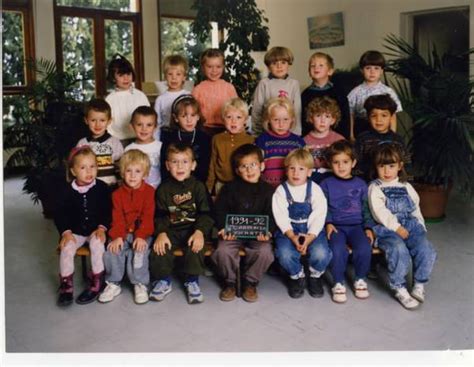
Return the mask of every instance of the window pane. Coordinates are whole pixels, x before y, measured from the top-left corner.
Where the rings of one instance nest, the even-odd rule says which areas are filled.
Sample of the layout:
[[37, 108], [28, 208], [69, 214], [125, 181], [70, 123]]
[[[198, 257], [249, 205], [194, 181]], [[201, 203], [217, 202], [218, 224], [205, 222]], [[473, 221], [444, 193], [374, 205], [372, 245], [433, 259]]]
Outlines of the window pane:
[[56, 0], [57, 6], [79, 7], [109, 10], [113, 10], [125, 12], [138, 12], [138, 0]]
[[80, 81], [72, 93], [72, 97], [78, 100], [89, 100], [95, 93], [95, 76], [94, 53], [93, 26], [93, 20], [88, 18], [70, 17], [61, 17], [62, 29], [61, 33], [63, 49], [64, 70], [74, 74]]
[[7, 11], [2, 11], [3, 23], [3, 30], [2, 34], [3, 48], [3, 86], [22, 86], [26, 85], [25, 72], [25, 55], [24, 38], [23, 15], [21, 12]]
[[105, 46], [106, 44], [105, 56], [107, 65], [112, 58], [114, 54], [119, 53], [125, 57], [134, 65], [133, 48], [133, 23], [129, 21], [105, 20]]
[[[207, 48], [211, 47], [211, 40], [210, 35], [204, 43], [199, 42], [191, 31], [191, 23], [194, 21], [190, 19], [168, 18], [162, 16], [160, 20], [161, 24], [161, 55], [162, 59], [167, 56], [173, 54], [180, 54], [187, 58], [190, 64], [194, 64], [190, 60], [198, 59], [201, 53]], [[192, 78], [198, 71], [195, 67], [194, 69], [190, 69], [189, 74]]]

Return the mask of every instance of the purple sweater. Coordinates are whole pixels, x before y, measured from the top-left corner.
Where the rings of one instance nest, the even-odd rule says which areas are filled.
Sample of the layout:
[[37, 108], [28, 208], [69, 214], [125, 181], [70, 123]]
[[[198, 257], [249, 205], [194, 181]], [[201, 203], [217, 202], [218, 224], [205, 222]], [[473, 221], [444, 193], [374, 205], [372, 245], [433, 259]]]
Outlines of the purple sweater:
[[358, 177], [353, 177], [349, 179], [343, 179], [335, 176], [331, 176], [323, 180], [320, 185], [328, 202], [328, 210], [326, 220], [326, 224], [330, 223], [334, 225], [362, 225], [366, 228], [370, 228], [374, 225], [368, 205], [368, 187], [364, 180]]
[[285, 174], [284, 161], [286, 157], [292, 150], [304, 147], [306, 142], [299, 136], [290, 132], [288, 134], [280, 136], [270, 131], [266, 131], [257, 138], [255, 142], [256, 145], [263, 150], [264, 154], [265, 169], [262, 175], [262, 179], [274, 187], [276, 187], [282, 183], [285, 179]]

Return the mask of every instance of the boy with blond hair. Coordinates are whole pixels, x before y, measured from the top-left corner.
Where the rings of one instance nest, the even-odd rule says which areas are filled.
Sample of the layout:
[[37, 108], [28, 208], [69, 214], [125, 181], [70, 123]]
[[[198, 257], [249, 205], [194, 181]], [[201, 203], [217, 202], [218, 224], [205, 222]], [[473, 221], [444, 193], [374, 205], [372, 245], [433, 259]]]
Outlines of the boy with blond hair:
[[152, 239], [154, 228], [153, 218], [155, 209], [154, 194], [154, 189], [144, 181], [150, 170], [150, 162], [148, 156], [139, 150], [128, 150], [122, 157], [120, 161], [120, 172], [124, 182], [112, 195], [112, 224], [108, 234], [111, 240], [107, 246], [107, 250], [104, 255], [104, 260], [106, 272], [105, 280], [108, 285], [99, 297], [99, 302], [106, 303], [111, 301], [121, 293], [121, 283], [126, 270], [130, 282], [134, 285], [135, 303], [142, 304], [148, 302], [148, 290], [149, 278], [148, 261], [149, 249]]
[[320, 187], [309, 179], [313, 168], [313, 157], [306, 149], [302, 148], [292, 151], [286, 158], [284, 163], [288, 180], [277, 187], [272, 199], [272, 208], [275, 221], [279, 229], [275, 235], [275, 255], [281, 266], [288, 274], [288, 289], [290, 297], [297, 298], [303, 297], [306, 278], [304, 268], [301, 262], [301, 257], [307, 254], [309, 267], [308, 278], [308, 291], [312, 297], [322, 297], [324, 293], [321, 276], [325, 271], [332, 258], [332, 253], [328, 245], [324, 228], [327, 211], [327, 201]]
[[301, 117], [302, 121], [302, 136], [306, 136], [311, 130], [311, 124], [306, 124], [309, 120], [308, 112], [307, 110], [308, 106], [315, 98], [327, 96], [335, 100], [339, 108], [341, 114], [338, 125], [335, 128], [336, 132], [348, 139], [350, 135], [350, 117], [348, 100], [343, 90], [329, 80], [334, 72], [335, 68], [333, 58], [328, 54], [320, 52], [316, 52], [310, 57], [308, 65], [309, 76], [311, 77], [312, 81], [311, 85], [304, 90], [301, 95], [302, 113]]
[[154, 135], [156, 140], [160, 140], [161, 130], [170, 128], [172, 108], [173, 103], [179, 96], [190, 93], [183, 88], [188, 72], [188, 62], [182, 55], [170, 55], [165, 58], [163, 62], [163, 69], [168, 89], [163, 94], [159, 95], [155, 101], [154, 108], [158, 116], [157, 119], [157, 128]]
[[211, 155], [208, 175], [206, 185], [209, 192], [217, 194], [224, 184], [231, 181], [234, 176], [230, 158], [235, 149], [244, 144], [254, 143], [254, 137], [246, 133], [245, 129], [248, 118], [248, 107], [245, 101], [239, 98], [233, 98], [226, 101], [222, 109], [222, 116], [224, 121], [225, 131], [213, 136], [211, 147]]
[[301, 113], [301, 106], [300, 87], [298, 81], [289, 77], [288, 72], [290, 67], [293, 63], [294, 59], [293, 53], [287, 47], [272, 47], [265, 55], [264, 62], [267, 67], [269, 72], [268, 77], [262, 79], [258, 84], [253, 96], [251, 121], [253, 134], [257, 136], [263, 132], [263, 123], [264, 107], [269, 99], [279, 97], [284, 97], [289, 99], [292, 103], [294, 107], [296, 116], [296, 122], [292, 128], [292, 132], [301, 136], [301, 123], [300, 119]]

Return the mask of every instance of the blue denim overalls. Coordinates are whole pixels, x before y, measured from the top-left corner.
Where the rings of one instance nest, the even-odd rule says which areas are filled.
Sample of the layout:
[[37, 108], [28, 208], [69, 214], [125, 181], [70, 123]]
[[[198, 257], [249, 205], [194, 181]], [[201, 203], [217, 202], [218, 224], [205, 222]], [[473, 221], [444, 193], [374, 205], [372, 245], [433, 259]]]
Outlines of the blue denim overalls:
[[426, 236], [426, 231], [422, 224], [411, 214], [418, 208], [409, 195], [406, 187], [396, 187], [382, 187], [381, 189], [386, 197], [385, 205], [390, 212], [396, 216], [398, 221], [409, 233], [409, 237], [404, 240], [395, 232], [382, 225], [376, 225], [373, 229], [377, 238], [378, 245], [385, 253], [388, 265], [390, 284], [391, 288], [396, 288], [405, 287], [405, 278], [410, 266], [410, 258], [412, 258], [414, 270], [414, 278], [415, 282], [423, 283], [427, 282], [431, 273], [436, 257], [436, 253], [431, 243]]
[[[306, 234], [308, 231], [308, 219], [313, 209], [311, 203], [312, 198], [311, 191], [313, 183], [308, 179], [306, 187], [306, 193], [304, 202], [295, 202], [292, 197], [286, 182], [282, 184], [285, 191], [288, 203], [288, 211], [293, 231], [297, 234]], [[276, 234], [275, 241], [276, 245], [275, 254], [280, 264], [291, 277], [301, 272], [302, 266], [300, 261], [301, 255], [288, 237], [278, 230]], [[308, 247], [307, 251], [308, 261], [311, 270], [321, 273], [324, 272], [332, 257], [332, 253], [329, 248], [324, 229], [318, 235]]]

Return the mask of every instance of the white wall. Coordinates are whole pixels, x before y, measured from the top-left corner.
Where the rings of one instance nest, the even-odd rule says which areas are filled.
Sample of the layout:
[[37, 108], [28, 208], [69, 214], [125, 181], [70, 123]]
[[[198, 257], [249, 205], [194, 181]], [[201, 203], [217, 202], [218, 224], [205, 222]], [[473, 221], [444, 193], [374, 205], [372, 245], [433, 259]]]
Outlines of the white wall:
[[[401, 35], [401, 13], [459, 6], [470, 6], [470, 47], [474, 47], [474, 4], [472, 0], [290, 0], [257, 0], [258, 6], [263, 10], [269, 19], [270, 41], [270, 46], [287, 46], [295, 53], [295, 61], [290, 71], [292, 77], [299, 80], [302, 87], [308, 85], [310, 81], [307, 71], [307, 63], [311, 54], [317, 51], [326, 52], [334, 58], [337, 68], [348, 68], [358, 63], [358, 59], [363, 52], [370, 49], [384, 50], [382, 46], [384, 37], [390, 33]], [[313, 50], [309, 49], [307, 18], [343, 11], [345, 34], [345, 45], [335, 47]], [[267, 71], [262, 61], [264, 53], [258, 52], [255, 57], [258, 62], [258, 69]], [[470, 74], [474, 74], [472, 68]]]

